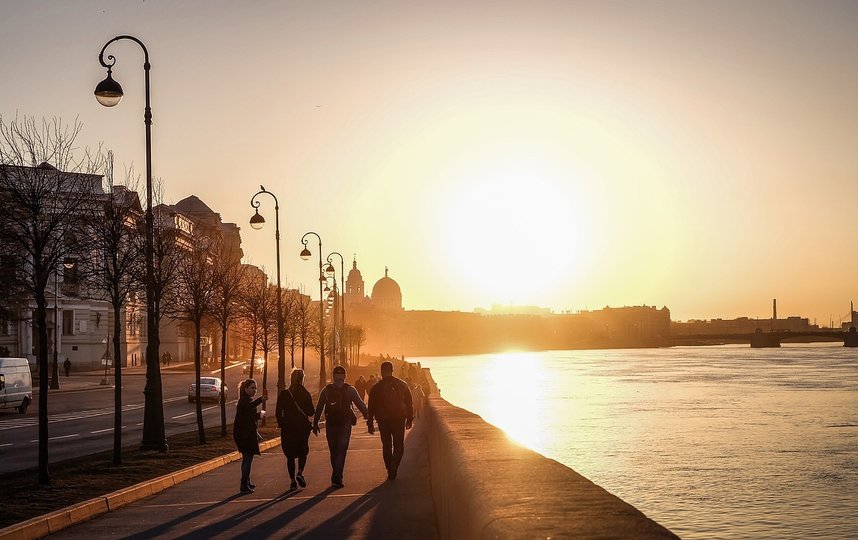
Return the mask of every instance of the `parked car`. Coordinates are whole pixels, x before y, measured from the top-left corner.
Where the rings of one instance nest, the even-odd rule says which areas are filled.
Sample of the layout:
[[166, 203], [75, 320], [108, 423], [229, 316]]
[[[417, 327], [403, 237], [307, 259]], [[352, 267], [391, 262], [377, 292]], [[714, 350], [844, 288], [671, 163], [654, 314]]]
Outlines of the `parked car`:
[[[214, 377], [200, 377], [200, 400], [210, 400], [218, 402], [220, 398], [220, 394], [222, 383], [221, 379]], [[188, 402], [193, 403], [196, 398], [196, 382], [192, 382], [188, 389]], [[224, 400], [228, 399], [228, 388], [223, 385], [223, 390]]]
[[0, 358], [0, 408], [14, 408], [23, 415], [32, 401], [32, 382], [30, 366], [26, 358], [7, 358]]

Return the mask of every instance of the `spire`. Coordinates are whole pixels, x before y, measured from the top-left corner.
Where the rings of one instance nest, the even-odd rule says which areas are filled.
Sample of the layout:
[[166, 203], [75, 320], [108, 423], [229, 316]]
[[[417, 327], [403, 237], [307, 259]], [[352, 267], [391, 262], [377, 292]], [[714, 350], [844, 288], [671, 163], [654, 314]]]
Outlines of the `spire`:
[[357, 253], [353, 254], [353, 269], [356, 269], [356, 254]]
[[389, 267], [385, 266], [385, 277], [388, 277], [388, 268]]

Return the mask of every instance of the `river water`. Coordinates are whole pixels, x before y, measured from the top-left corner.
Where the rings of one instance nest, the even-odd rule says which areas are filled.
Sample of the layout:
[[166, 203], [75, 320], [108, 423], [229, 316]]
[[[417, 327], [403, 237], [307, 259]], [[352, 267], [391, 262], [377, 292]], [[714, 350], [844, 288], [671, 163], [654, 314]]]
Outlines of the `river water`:
[[692, 347], [624, 350], [525, 352], [468, 356], [408, 358], [430, 368], [445, 400], [479, 415], [507, 432], [512, 439], [579, 472], [682, 537], [705, 539], [745, 538], [798, 539], [813, 538], [858, 539], [858, 351], [835, 344], [820, 345], [786, 345], [779, 349], [752, 349], [746, 346]]

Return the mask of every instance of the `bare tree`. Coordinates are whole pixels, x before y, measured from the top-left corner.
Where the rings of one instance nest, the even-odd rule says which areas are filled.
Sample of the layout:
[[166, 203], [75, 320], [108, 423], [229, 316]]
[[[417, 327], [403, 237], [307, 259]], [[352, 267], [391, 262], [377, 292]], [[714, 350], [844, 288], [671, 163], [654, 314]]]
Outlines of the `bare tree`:
[[349, 351], [350, 365], [359, 366], [360, 358], [360, 347], [366, 342], [366, 336], [364, 328], [358, 325], [351, 325], [347, 324], [345, 328], [345, 342]]
[[[96, 196], [101, 190], [103, 159], [100, 149], [94, 153], [85, 150], [80, 158], [75, 157], [75, 141], [83, 125], [76, 121], [69, 126], [58, 119], [39, 123], [33, 118], [16, 118], [7, 124], [0, 116], [0, 207], [0, 244], [6, 254], [15, 254], [16, 283], [24, 288], [36, 302], [36, 323], [38, 336], [39, 400], [39, 430], [38, 475], [40, 484], [50, 484], [48, 465], [48, 340], [46, 291], [50, 278], [69, 254], [85, 252], [85, 242], [89, 238], [82, 218], [93, 206]], [[56, 358], [53, 364], [54, 382], [58, 383]]]
[[243, 279], [246, 268], [240, 261], [240, 251], [222, 241], [216, 244], [214, 250], [212, 275], [213, 283], [215, 289], [211, 312], [213, 318], [218, 324], [221, 336], [220, 373], [222, 384], [220, 395], [221, 429], [221, 437], [227, 437], [225, 401], [223, 387], [225, 376], [225, 370], [228, 332], [230, 325], [240, 316]]
[[175, 310], [171, 312], [171, 317], [190, 323], [194, 329], [194, 355], [196, 390], [195, 397], [198, 432], [200, 445], [206, 443], [200, 396], [201, 364], [201, 352], [202, 330], [204, 319], [211, 311], [214, 303], [214, 268], [209, 254], [208, 239], [204, 237], [198, 237], [186, 253], [176, 275], [176, 295]]
[[107, 165], [107, 193], [99, 210], [88, 217], [87, 222], [92, 233], [93, 262], [90, 271], [86, 273], [88, 285], [85, 289], [101, 298], [107, 297], [113, 311], [113, 356], [116, 361], [114, 369], [115, 386], [114, 395], [114, 434], [113, 463], [121, 464], [122, 384], [121, 339], [123, 333], [122, 310], [131, 295], [142, 287], [135, 270], [144, 264], [142, 252], [139, 248], [143, 231], [143, 213], [138, 194], [127, 187], [133, 180], [133, 171], [129, 170], [126, 175], [126, 186], [114, 185], [112, 157], [110, 153]]
[[310, 312], [311, 302], [310, 297], [303, 294], [298, 294], [294, 310], [294, 319], [295, 330], [301, 349], [301, 367], [305, 370], [305, 363], [306, 349], [313, 346], [315, 335], [313, 331], [313, 323], [315, 319]]

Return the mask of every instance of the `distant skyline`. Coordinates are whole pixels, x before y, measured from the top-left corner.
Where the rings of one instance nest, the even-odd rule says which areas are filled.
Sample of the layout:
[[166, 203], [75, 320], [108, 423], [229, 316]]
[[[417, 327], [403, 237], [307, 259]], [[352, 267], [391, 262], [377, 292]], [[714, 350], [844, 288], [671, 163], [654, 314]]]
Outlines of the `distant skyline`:
[[131, 43], [112, 44], [108, 52], [117, 58], [113, 74], [126, 91], [122, 104], [110, 110], [97, 105], [92, 91], [105, 74], [96, 57], [106, 41], [127, 33], [144, 41], [152, 58], [153, 176], [162, 179], [167, 204], [195, 195], [241, 229], [246, 261], [274, 273], [274, 203], [263, 200], [260, 210], [269, 222], [260, 232], [249, 228], [250, 198], [262, 183], [280, 199], [283, 281], [315, 296], [316, 254], [306, 263], [299, 258], [301, 234], [311, 230], [321, 234], [324, 250], [356, 257], [369, 292], [386, 267], [402, 288], [404, 308], [470, 311], [495, 304], [534, 305], [560, 311], [636, 305], [668, 306], [674, 320], [771, 316], [771, 299], [778, 298], [778, 316], [801, 315], [822, 324], [841, 319], [858, 296], [855, 222], [858, 181], [858, 3], [845, 1], [659, 1], [651, 2], [493, 1], [412, 3], [393, 1], [342, 2], [108, 1], [0, 1], [2, 27], [0, 114], [7, 123], [17, 114], [84, 122], [81, 144], [113, 149], [119, 170], [130, 165], [144, 173], [142, 52]]

